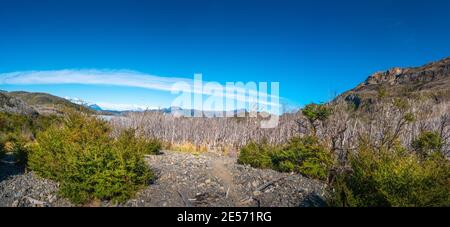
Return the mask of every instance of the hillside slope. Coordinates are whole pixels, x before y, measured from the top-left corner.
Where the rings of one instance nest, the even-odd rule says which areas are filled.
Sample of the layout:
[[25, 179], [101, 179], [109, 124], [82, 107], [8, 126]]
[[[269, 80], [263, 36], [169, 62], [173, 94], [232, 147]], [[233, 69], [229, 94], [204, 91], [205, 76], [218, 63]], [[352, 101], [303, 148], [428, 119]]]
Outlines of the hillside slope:
[[7, 92], [3, 91], [0, 91], [0, 112], [4, 112], [13, 114], [28, 115], [37, 115], [37, 113], [35, 109], [30, 106], [20, 99], [12, 96]]
[[14, 91], [12, 92], [7, 92], [6, 94], [12, 97], [23, 100], [26, 104], [32, 107], [42, 114], [57, 113], [61, 112], [65, 108], [91, 113], [95, 112], [94, 111], [84, 106], [73, 103], [66, 99], [45, 93], [39, 93], [19, 91]]
[[401, 68], [396, 67], [389, 70], [375, 73], [367, 78], [365, 81], [353, 89], [342, 94], [338, 98], [353, 102], [357, 105], [373, 102], [372, 101], [379, 96], [392, 97], [406, 97], [416, 99], [432, 99], [437, 103], [450, 102], [450, 57], [438, 61], [434, 62], [418, 67]]

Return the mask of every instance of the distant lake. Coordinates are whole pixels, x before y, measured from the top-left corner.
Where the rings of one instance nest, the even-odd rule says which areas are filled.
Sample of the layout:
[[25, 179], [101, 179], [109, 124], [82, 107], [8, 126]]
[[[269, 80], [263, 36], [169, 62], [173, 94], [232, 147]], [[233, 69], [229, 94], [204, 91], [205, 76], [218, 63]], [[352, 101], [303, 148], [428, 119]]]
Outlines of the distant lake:
[[110, 121], [114, 118], [124, 118], [123, 116], [111, 115], [97, 115], [98, 117], [104, 120], [109, 121]]

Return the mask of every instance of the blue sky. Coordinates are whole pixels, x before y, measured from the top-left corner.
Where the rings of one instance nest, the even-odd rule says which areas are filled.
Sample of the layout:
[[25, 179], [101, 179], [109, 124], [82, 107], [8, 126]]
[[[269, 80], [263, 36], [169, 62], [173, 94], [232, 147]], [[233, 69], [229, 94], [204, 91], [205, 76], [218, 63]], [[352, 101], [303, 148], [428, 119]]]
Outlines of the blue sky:
[[[416, 66], [450, 56], [450, 0], [362, 0], [358, 1], [346, 0], [249, 1], [245, 0], [195, 0], [187, 1], [179, 0], [151, 1], [137, 0], [117, 1], [95, 0], [61, 1], [5, 0], [0, 2], [0, 89], [48, 92], [63, 97], [75, 97], [98, 103], [121, 105], [125, 104], [155, 107], [168, 107], [174, 96], [166, 90], [127, 85], [123, 86], [108, 83], [108, 73], [125, 71], [159, 78], [192, 79], [195, 73], [201, 73], [204, 80], [222, 83], [240, 81], [279, 82], [282, 101], [296, 107], [311, 102], [327, 101], [335, 94], [351, 89], [373, 72], [396, 66]], [[106, 77], [104, 84], [65, 82], [53, 79], [53, 83], [25, 81], [30, 72], [50, 72], [58, 78], [88, 72], [93, 70]], [[12, 72], [25, 76], [20, 83], [8, 82], [4, 78]], [[62, 70], [71, 70], [69, 74], [58, 74]]]

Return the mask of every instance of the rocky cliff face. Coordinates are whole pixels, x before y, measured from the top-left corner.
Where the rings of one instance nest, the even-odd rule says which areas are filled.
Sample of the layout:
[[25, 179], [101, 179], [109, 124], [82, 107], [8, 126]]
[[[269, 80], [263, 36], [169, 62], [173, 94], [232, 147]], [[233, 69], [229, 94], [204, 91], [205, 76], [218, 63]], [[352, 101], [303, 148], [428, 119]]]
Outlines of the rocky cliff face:
[[0, 91], [0, 112], [5, 112], [15, 114], [20, 114], [25, 115], [34, 116], [38, 115], [37, 111], [33, 108], [28, 105], [20, 99], [11, 96], [6, 92]]
[[25, 104], [32, 108], [40, 114], [57, 114], [62, 113], [65, 109], [69, 109], [81, 111], [89, 113], [93, 113], [94, 111], [82, 105], [75, 104], [70, 101], [63, 98], [52, 95], [45, 93], [41, 93], [18, 91], [11, 92], [3, 92], [3, 94], [15, 99], [20, 100]]
[[360, 84], [355, 88], [342, 94], [338, 99], [344, 99], [357, 104], [371, 102], [378, 95], [381, 89], [389, 97], [427, 98], [433, 99], [437, 102], [450, 102], [450, 57], [434, 62], [419, 67], [402, 68], [396, 67], [389, 70], [375, 73], [367, 78], [367, 80]]
[[360, 88], [369, 85], [378, 85], [382, 84], [391, 85], [412, 84], [417, 83], [425, 83], [444, 79], [448, 80], [450, 75], [450, 57], [439, 61], [435, 62], [425, 65], [421, 67], [411, 68], [401, 68], [397, 67], [383, 72], [378, 72], [372, 75], [363, 83], [357, 87]]

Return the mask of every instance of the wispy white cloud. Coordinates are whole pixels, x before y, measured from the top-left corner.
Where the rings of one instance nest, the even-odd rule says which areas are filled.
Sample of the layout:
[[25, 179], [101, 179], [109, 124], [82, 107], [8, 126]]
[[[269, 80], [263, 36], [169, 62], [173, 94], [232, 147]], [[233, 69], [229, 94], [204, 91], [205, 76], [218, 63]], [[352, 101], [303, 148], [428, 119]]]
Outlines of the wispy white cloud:
[[0, 84], [29, 85], [54, 84], [75, 84], [98, 85], [104, 85], [127, 86], [151, 89], [159, 90], [170, 91], [174, 83], [182, 81], [189, 82], [190, 79], [170, 77], [163, 77], [140, 73], [140, 72], [125, 70], [94, 70], [91, 69], [87, 70], [62, 70], [40, 71], [29, 71], [5, 73], [0, 74]]
[[[236, 88], [236, 92], [241, 95], [235, 95], [235, 93], [214, 93], [205, 89], [196, 90], [193, 79], [177, 77], [167, 77], [152, 75], [130, 70], [109, 70], [87, 69], [67, 69], [65, 70], [33, 71], [26, 71], [6, 73], [0, 73], [0, 84], [19, 85], [34, 85], [71, 84], [94, 85], [101, 85], [124, 86], [166, 91], [171, 92], [176, 84], [184, 83], [191, 85], [185, 91], [206, 95], [214, 95], [241, 101], [247, 101], [245, 94], [256, 97], [259, 91], [253, 90], [248, 90], [240, 88]], [[267, 100], [254, 99], [259, 104], [276, 107], [280, 107], [279, 103]], [[279, 96], [264, 94], [271, 100], [279, 100]], [[126, 104], [115, 104], [118, 105], [112, 109], [125, 108]], [[207, 81], [203, 81], [203, 84], [207, 84]], [[179, 86], [176, 88], [179, 90]]]

